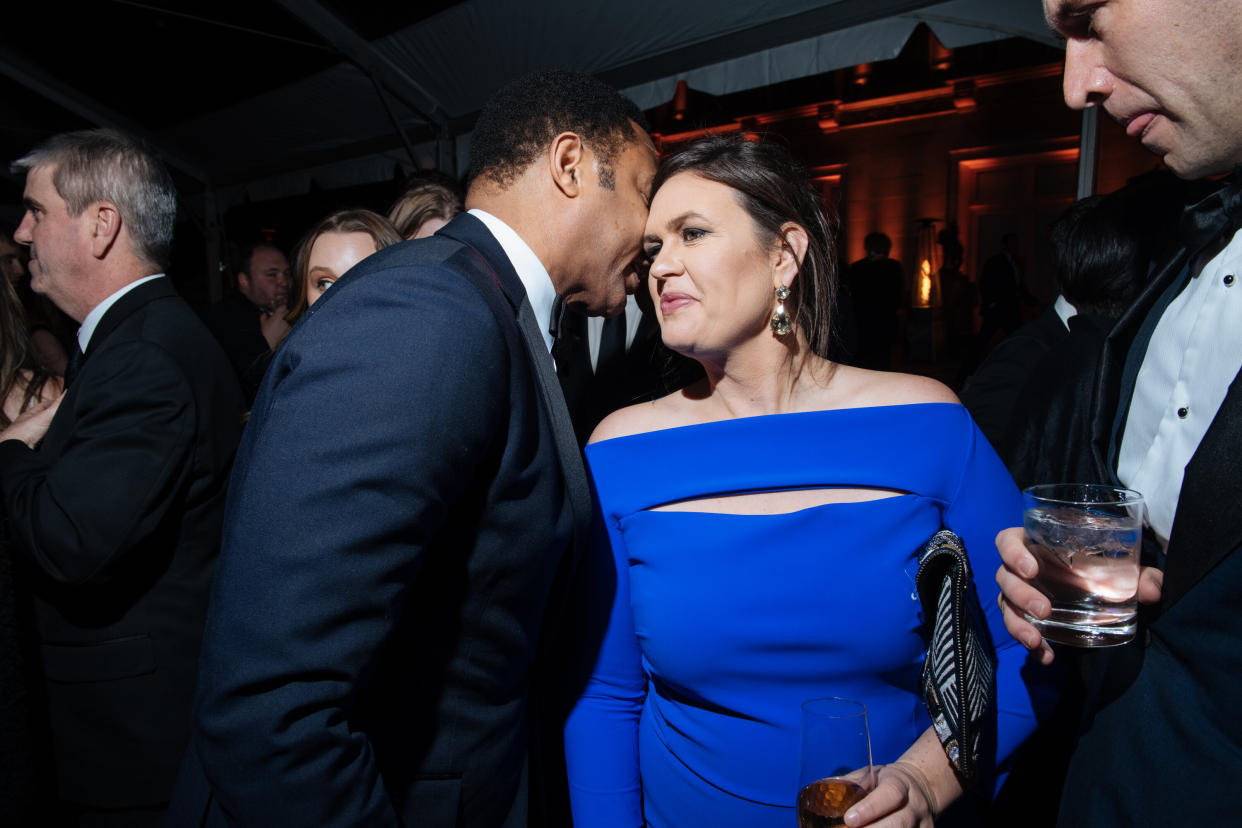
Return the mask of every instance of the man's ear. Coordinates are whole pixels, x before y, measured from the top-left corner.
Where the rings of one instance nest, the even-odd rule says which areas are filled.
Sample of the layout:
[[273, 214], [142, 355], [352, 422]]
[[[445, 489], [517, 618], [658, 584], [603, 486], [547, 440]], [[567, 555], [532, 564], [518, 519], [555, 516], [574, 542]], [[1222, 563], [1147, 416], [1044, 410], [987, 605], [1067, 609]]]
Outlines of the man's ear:
[[91, 253], [95, 258], [100, 259], [104, 258], [118, 238], [121, 228], [121, 216], [116, 205], [108, 201], [100, 201], [88, 208], [94, 211], [92, 223], [90, 229], [92, 235], [91, 244]]
[[555, 186], [569, 198], [574, 198], [581, 194], [582, 180], [582, 172], [585, 161], [585, 150], [580, 136], [572, 132], [563, 132], [554, 137], [549, 152], [549, 167]]
[[779, 240], [773, 254], [775, 275], [778, 285], [790, 286], [801, 267], [809, 244], [808, 232], [800, 225], [793, 222], [787, 222], [781, 227]]
[[238, 287], [244, 294], [248, 294], [251, 288], [251, 280], [247, 273], [239, 271], [236, 276]]

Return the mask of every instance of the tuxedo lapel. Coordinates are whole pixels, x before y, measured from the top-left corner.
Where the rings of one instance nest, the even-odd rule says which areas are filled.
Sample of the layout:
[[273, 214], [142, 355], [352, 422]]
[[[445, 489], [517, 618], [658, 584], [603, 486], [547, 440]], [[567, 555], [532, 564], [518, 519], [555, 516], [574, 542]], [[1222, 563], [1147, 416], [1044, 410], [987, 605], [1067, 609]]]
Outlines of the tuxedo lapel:
[[1242, 456], [1238, 453], [1242, 442], [1242, 373], [1233, 382], [1209, 429], [1186, 467], [1170, 540], [1162, 600], [1162, 610], [1167, 610], [1228, 554], [1242, 545], [1242, 511], [1239, 492], [1234, 488], [1221, 482], [1242, 480]]
[[1106, 340], [1102, 354], [1096, 394], [1096, 415], [1093, 419], [1092, 450], [1094, 462], [1101, 473], [1100, 479], [1117, 482], [1116, 465], [1123, 431], [1138, 372], [1154, 329], [1165, 309], [1181, 290], [1189, 276], [1187, 256], [1183, 249], [1164, 265], [1154, 271], [1147, 285], [1131, 307], [1119, 320]]
[[503, 249], [481, 221], [466, 212], [458, 216], [438, 232], [466, 245], [475, 251], [513, 309], [553, 432], [556, 452], [564, 481], [574, 523], [573, 566], [589, 542], [591, 517], [591, 495], [584, 464], [569, 413], [543, 333], [544, 328], [536, 319], [523, 286]]
[[582, 552], [589, 541], [589, 530], [591, 519], [590, 492], [584, 465], [568, 408], [561, 390], [554, 366], [543, 337], [543, 328], [537, 320], [528, 300], [524, 296], [516, 317], [535, 368], [541, 392], [551, 420], [559, 459], [574, 516], [575, 530], [575, 557]]

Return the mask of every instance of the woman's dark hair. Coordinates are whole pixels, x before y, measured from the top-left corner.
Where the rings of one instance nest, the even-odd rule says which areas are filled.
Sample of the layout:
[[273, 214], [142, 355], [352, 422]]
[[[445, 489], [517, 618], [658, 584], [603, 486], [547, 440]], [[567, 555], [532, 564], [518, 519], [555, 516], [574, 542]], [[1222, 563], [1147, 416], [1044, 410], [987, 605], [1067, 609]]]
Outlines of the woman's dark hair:
[[347, 209], [332, 213], [316, 224], [299, 242], [294, 252], [293, 274], [288, 305], [290, 309], [285, 317], [291, 325], [305, 312], [308, 306], [306, 284], [310, 252], [316, 239], [326, 233], [365, 233], [371, 237], [378, 251], [404, 240], [394, 227], [385, 217], [367, 209]]
[[0, 276], [0, 333], [0, 427], [7, 427], [11, 422], [3, 410], [3, 403], [14, 388], [25, 385], [21, 409], [26, 408], [39, 398], [41, 390], [50, 377], [49, 373], [38, 364], [31, 341], [22, 305], [15, 288], [8, 278]]
[[806, 229], [809, 244], [785, 304], [796, 329], [805, 335], [811, 352], [828, 359], [833, 332], [832, 324], [837, 292], [837, 258], [834, 237], [834, 220], [827, 215], [822, 197], [807, 180], [806, 171], [785, 148], [773, 143], [751, 141], [739, 136], [709, 136], [689, 144], [664, 160], [654, 181], [653, 192], [675, 175], [687, 172], [730, 187], [757, 227], [762, 242], [783, 243], [781, 227], [790, 221]]

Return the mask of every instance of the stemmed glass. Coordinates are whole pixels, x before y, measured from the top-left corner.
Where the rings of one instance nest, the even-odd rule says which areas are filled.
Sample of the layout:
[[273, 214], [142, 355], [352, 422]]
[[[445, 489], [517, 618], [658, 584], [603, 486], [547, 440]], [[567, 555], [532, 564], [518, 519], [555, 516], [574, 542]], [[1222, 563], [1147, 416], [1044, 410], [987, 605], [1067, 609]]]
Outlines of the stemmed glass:
[[826, 828], [843, 825], [845, 813], [875, 787], [866, 708], [861, 702], [840, 698], [819, 698], [802, 703], [802, 719], [799, 770], [799, 793], [797, 803], [799, 828]]

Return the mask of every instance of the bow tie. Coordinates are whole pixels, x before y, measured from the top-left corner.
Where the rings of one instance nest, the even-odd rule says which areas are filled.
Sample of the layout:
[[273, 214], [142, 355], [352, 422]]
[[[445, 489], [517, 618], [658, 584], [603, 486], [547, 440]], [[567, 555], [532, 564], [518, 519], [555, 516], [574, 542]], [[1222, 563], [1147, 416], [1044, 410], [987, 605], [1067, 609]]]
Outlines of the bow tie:
[[1223, 181], [1220, 188], [1202, 200], [1185, 208], [1180, 221], [1179, 230], [1192, 258], [1223, 235], [1230, 236], [1242, 226], [1242, 165], [1238, 165], [1231, 176]]

